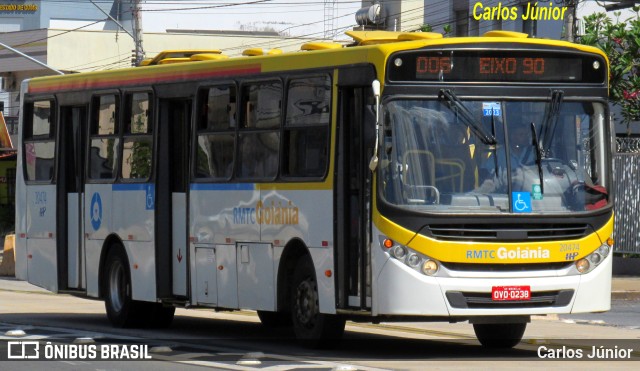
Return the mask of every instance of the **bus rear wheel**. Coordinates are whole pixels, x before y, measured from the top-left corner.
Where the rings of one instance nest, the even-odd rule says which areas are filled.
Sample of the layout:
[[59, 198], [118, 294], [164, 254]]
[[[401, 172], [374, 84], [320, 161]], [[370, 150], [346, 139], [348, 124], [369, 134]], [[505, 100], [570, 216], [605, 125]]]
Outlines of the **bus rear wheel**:
[[294, 332], [297, 338], [305, 345], [312, 348], [327, 347], [338, 342], [343, 334], [345, 326], [345, 320], [339, 316], [328, 314], [321, 314], [319, 308], [319, 299], [317, 286], [317, 282], [314, 269], [311, 259], [307, 256], [302, 258], [298, 263], [294, 271], [292, 292], [291, 297], [291, 313]]
[[528, 323], [523, 322], [521, 323], [507, 323], [485, 324], [473, 324], [475, 334], [480, 343], [485, 347], [490, 348], [503, 348], [501, 349], [511, 348], [518, 344], [521, 340], [524, 334], [527, 324]]
[[105, 267], [106, 267], [104, 279], [105, 305], [107, 316], [112, 325], [116, 327], [135, 327], [144, 325], [144, 309], [145, 303], [133, 300], [131, 294], [131, 281], [128, 261], [122, 247], [118, 246], [111, 249], [108, 254]]

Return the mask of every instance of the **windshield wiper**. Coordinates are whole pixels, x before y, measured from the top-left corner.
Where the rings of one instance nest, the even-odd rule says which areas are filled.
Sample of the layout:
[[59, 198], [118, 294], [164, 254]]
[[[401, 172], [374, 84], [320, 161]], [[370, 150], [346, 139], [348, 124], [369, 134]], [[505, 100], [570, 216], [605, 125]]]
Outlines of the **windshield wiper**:
[[474, 119], [473, 115], [462, 103], [453, 92], [448, 89], [441, 89], [439, 93], [438, 99], [445, 98], [448, 103], [448, 108], [459, 114], [459, 117], [461, 117], [471, 129], [475, 135], [479, 137], [484, 144], [489, 145], [493, 145], [497, 144], [495, 137], [486, 133], [478, 122]]
[[540, 182], [540, 189], [541, 193], [544, 193], [544, 177], [542, 165], [542, 149], [541, 149], [536, 129], [535, 123], [531, 121], [531, 127], [534, 149], [536, 157], [536, 165], [537, 165]]
[[554, 134], [556, 127], [564, 92], [560, 90], [552, 90], [550, 102], [543, 121], [540, 134], [542, 138], [540, 149], [541, 151], [542, 158], [546, 158], [548, 154], [549, 146]]
[[[494, 172], [498, 177], [499, 175], [499, 168], [497, 152], [497, 148], [493, 146], [494, 157], [493, 155], [494, 163]], [[497, 133], [495, 121], [494, 116], [492, 111], [491, 119], [492, 135], [495, 141], [497, 134]]]

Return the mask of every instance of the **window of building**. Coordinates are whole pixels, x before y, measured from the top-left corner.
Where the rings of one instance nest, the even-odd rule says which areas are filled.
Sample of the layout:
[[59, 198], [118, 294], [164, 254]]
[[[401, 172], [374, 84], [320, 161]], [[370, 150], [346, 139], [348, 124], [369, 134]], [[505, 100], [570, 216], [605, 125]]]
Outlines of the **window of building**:
[[49, 100], [40, 100], [26, 105], [24, 148], [24, 159], [27, 181], [48, 181], [53, 178], [55, 158], [55, 133], [53, 101]]
[[288, 83], [287, 106], [284, 134], [284, 150], [282, 175], [286, 177], [320, 177], [324, 176], [328, 162], [328, 151], [331, 92], [331, 81], [329, 76], [318, 76], [305, 78], [293, 79]]

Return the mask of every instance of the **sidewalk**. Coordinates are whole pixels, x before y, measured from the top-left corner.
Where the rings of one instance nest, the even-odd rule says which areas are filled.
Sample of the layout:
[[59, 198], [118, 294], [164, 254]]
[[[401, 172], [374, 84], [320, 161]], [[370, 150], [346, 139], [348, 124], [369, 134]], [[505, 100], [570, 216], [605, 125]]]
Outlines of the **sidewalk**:
[[640, 299], [640, 277], [632, 276], [614, 276], [612, 279], [612, 299], [635, 300]]

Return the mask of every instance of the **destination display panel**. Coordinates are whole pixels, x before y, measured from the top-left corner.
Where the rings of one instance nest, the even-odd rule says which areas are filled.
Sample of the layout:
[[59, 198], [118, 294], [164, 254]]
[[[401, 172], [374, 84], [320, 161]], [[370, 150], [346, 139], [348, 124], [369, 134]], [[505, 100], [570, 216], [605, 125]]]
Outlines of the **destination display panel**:
[[606, 77], [605, 64], [601, 57], [597, 56], [568, 54], [564, 53], [534, 53], [523, 51], [485, 50], [463, 51], [425, 51], [402, 53], [392, 56], [389, 61], [389, 80], [400, 82], [420, 81], [447, 82], [521, 82], [604, 83]]

